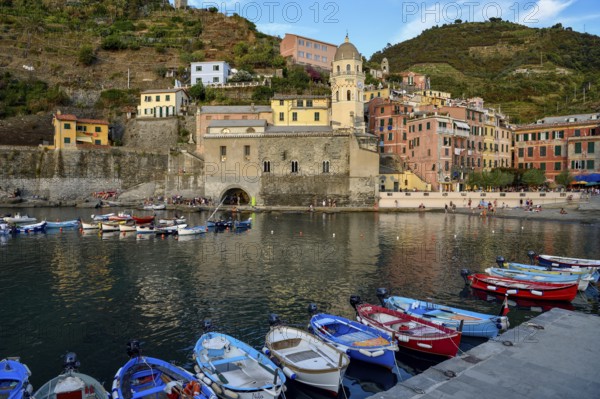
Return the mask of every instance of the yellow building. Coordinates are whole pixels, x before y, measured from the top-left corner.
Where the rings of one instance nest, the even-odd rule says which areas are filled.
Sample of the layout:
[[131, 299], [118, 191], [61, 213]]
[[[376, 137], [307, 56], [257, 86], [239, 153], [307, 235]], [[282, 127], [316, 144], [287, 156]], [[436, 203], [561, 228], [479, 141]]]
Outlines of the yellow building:
[[451, 98], [451, 93], [433, 90], [423, 90], [415, 93], [415, 97], [418, 97], [420, 105], [432, 105], [440, 107], [447, 105], [448, 100]]
[[86, 145], [105, 146], [109, 145], [108, 135], [109, 121], [78, 118], [74, 115], [70, 114], [62, 114], [59, 112], [53, 117], [54, 135], [54, 149], [76, 149], [78, 145]]
[[390, 98], [390, 87], [376, 87], [373, 85], [369, 85], [365, 87], [363, 94], [363, 101], [368, 102], [375, 98], [381, 98], [386, 99]]
[[187, 92], [182, 88], [172, 88], [174, 89], [152, 90], [148, 90], [140, 93], [140, 104], [138, 107], [137, 116], [144, 118], [158, 118], [183, 115], [187, 112], [187, 108], [190, 102]]
[[285, 95], [275, 95], [271, 101], [271, 106], [273, 113], [273, 125], [278, 126], [329, 126], [330, 122], [330, 100], [329, 96], [307, 96]]

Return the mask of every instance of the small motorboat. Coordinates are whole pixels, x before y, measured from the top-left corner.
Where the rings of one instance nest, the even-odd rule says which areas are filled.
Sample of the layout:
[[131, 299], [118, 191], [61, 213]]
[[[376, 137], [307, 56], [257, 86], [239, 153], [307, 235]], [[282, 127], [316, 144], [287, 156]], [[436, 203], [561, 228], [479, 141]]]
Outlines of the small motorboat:
[[185, 229], [187, 226], [187, 224], [176, 224], [178, 225], [160, 227], [156, 227], [154, 232], [158, 235], [172, 235], [177, 234], [180, 229]]
[[81, 224], [81, 228], [84, 230], [90, 230], [99, 229], [99, 223], [96, 221], [94, 221], [90, 223], [84, 222], [82, 220]]
[[[346, 352], [350, 358], [373, 364], [391, 369], [395, 366], [395, 354], [398, 350], [397, 344], [394, 338], [390, 335], [375, 328], [340, 316], [322, 313], [312, 315], [309, 324], [309, 330], [322, 340]], [[312, 303], [309, 307], [309, 312], [313, 313], [316, 312], [316, 305]]]
[[[211, 386], [216, 393], [223, 398], [231, 399], [278, 398], [283, 391], [286, 378], [283, 372], [264, 354], [249, 345], [226, 334], [208, 331], [202, 335], [195, 345], [194, 352], [198, 373], [207, 384], [210, 380]], [[209, 328], [210, 324], [205, 324], [205, 328]]]
[[392, 309], [404, 312], [412, 316], [419, 317], [440, 325], [457, 330], [460, 328], [462, 321], [462, 334], [466, 336], [489, 338], [495, 338], [502, 331], [508, 329], [509, 325], [508, 316], [504, 315], [504, 308], [499, 315], [493, 315], [476, 312], [406, 297], [396, 296], [388, 296], [388, 291], [384, 288], [378, 288], [377, 294], [382, 306]]
[[247, 220], [241, 221], [234, 221], [234, 228], [239, 229], [248, 229], [252, 227], [252, 219], [250, 216]]
[[166, 209], [166, 205], [164, 204], [147, 204], [143, 206], [144, 211], [145, 210], [164, 210]]
[[4, 235], [8, 235], [13, 233], [13, 227], [5, 223], [0, 223], [0, 236]]
[[80, 223], [80, 219], [71, 219], [73, 220], [61, 221], [46, 221], [46, 228], [50, 229], [65, 228], [74, 228], [79, 227]]
[[116, 216], [115, 215], [115, 213], [107, 213], [109, 214], [97, 215], [91, 215], [92, 220], [97, 221], [108, 221], [110, 217]]
[[150, 224], [148, 225], [137, 225], [136, 228], [136, 232], [139, 234], [154, 234], [156, 231], [156, 229], [154, 225]]
[[10, 216], [4, 217], [4, 221], [8, 223], [16, 224], [29, 223], [34, 223], [38, 220], [34, 217], [30, 217], [27, 215], [22, 215], [18, 213], [13, 216]]
[[0, 361], [0, 398], [7, 399], [28, 399], [33, 392], [32, 386], [29, 382], [29, 377], [31, 376], [31, 372], [27, 366], [20, 362], [20, 358], [16, 357], [8, 357]]
[[80, 365], [75, 354], [71, 352], [65, 355], [63, 366], [64, 370], [61, 374], [47, 382], [38, 390], [33, 395], [33, 399], [110, 399], [110, 397], [100, 382], [90, 376], [78, 372]]
[[158, 224], [162, 226], [171, 226], [181, 224], [185, 224], [187, 221], [184, 215], [179, 217], [171, 218], [163, 218], [159, 219]]
[[131, 219], [132, 219], [138, 224], [148, 224], [153, 222], [155, 218], [155, 216], [132, 216]]
[[311, 387], [326, 391], [337, 396], [346, 370], [350, 362], [350, 358], [343, 350], [323, 341], [315, 335], [303, 330], [288, 326], [282, 325], [276, 315], [270, 315], [270, 321], [271, 327], [266, 336], [265, 350], [263, 349], [283, 371], [288, 378]]
[[43, 221], [41, 222], [32, 224], [22, 225], [18, 225], [14, 227], [13, 232], [16, 233], [27, 233], [44, 232], [46, 227], [46, 223], [47, 222]]
[[137, 227], [135, 222], [131, 221], [127, 221], [129, 222], [123, 224], [119, 224], [119, 231], [123, 233], [131, 232], [135, 232], [137, 231]]
[[584, 291], [588, 288], [590, 280], [592, 282], [592, 276], [588, 274], [587, 276], [577, 275], [566, 275], [541, 273], [536, 271], [526, 271], [491, 267], [484, 269], [486, 273], [491, 276], [512, 278], [518, 280], [536, 282], [561, 283], [578, 283], [578, 291]]
[[563, 267], [593, 267], [600, 268], [600, 260], [596, 259], [575, 258], [569, 257], [564, 257], [541, 254], [536, 256], [538, 264], [542, 266]]
[[120, 226], [119, 228], [120, 223], [116, 222], [99, 222], [99, 227], [102, 232], [119, 232], [120, 230]]
[[196, 226], [192, 227], [188, 227], [177, 229], [176, 233], [180, 236], [187, 236], [203, 234], [207, 232], [207, 230], [206, 226]]
[[509, 269], [541, 273], [541, 274], [558, 275], [580, 275], [584, 278], [590, 276], [592, 282], [598, 282], [600, 275], [599, 269], [592, 267], [565, 267], [539, 266], [519, 263], [511, 262], [505, 262], [501, 266]]
[[432, 355], [448, 357], [454, 357], [458, 353], [461, 337], [461, 331], [448, 328], [419, 317], [412, 316], [404, 312], [362, 302], [358, 296], [352, 296], [350, 301], [357, 313], [358, 322], [369, 325], [394, 336], [398, 341], [398, 345], [403, 348]]
[[466, 284], [471, 286], [472, 288], [491, 292], [503, 295], [507, 294], [513, 297], [536, 300], [561, 301], [566, 301], [570, 302], [576, 297], [578, 290], [578, 282], [566, 283], [554, 283], [519, 280], [512, 278], [491, 276], [480, 273], [472, 274], [464, 268], [461, 272]]
[[140, 399], [144, 398], [153, 399], [217, 399], [214, 391], [204, 382], [199, 380], [191, 373], [171, 363], [153, 357], [142, 356], [139, 341], [133, 340], [127, 344], [127, 350], [130, 360], [116, 372], [112, 387], [112, 399]]

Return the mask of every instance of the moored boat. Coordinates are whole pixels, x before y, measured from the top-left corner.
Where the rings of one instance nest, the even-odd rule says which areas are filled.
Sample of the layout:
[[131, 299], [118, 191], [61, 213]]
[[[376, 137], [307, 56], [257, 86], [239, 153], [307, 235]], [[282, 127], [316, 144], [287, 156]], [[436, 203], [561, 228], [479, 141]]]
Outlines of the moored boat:
[[74, 228], [79, 227], [80, 223], [80, 219], [71, 219], [73, 220], [59, 221], [46, 221], [46, 228], [50, 229], [59, 228]]
[[83, 222], [82, 220], [81, 224], [81, 228], [84, 230], [90, 230], [99, 229], [99, 223], [96, 221], [92, 221], [91, 223]]
[[[395, 354], [398, 350], [397, 344], [392, 336], [373, 327], [350, 320], [341, 316], [323, 313], [319, 313], [312, 316], [309, 323], [309, 330], [322, 340], [346, 352], [350, 358], [373, 364], [391, 369], [395, 366]], [[316, 305], [311, 304], [309, 310], [316, 311]]]
[[388, 296], [386, 288], [381, 288], [377, 290], [377, 295], [384, 307], [404, 312], [412, 316], [419, 317], [440, 325], [457, 330], [462, 325], [462, 335], [469, 336], [487, 338], [495, 338], [502, 331], [508, 329], [509, 325], [509, 321], [507, 316], [503, 314], [504, 308], [499, 315], [486, 314], [415, 299], [406, 297], [396, 296]]
[[558, 267], [540, 266], [510, 262], [505, 262], [502, 266], [513, 270], [517, 270], [535, 272], [543, 274], [556, 275], [581, 275], [583, 279], [588, 276], [591, 277], [591, 282], [598, 282], [600, 275], [598, 268], [590, 267]]
[[359, 297], [353, 296], [350, 303], [355, 307], [358, 321], [394, 335], [400, 347], [414, 351], [445, 357], [455, 357], [458, 351], [461, 338], [461, 332], [429, 321], [422, 318], [412, 316], [400, 311], [361, 302]]
[[600, 268], [600, 260], [596, 259], [575, 258], [571, 257], [565, 257], [555, 256], [543, 254], [539, 254], [537, 257], [538, 264], [542, 266], [563, 267], [591, 267]]
[[0, 361], [0, 398], [7, 399], [28, 399], [33, 392], [32, 386], [29, 382], [29, 377], [31, 376], [31, 372], [25, 364], [20, 362], [20, 358], [16, 357], [8, 357]]
[[167, 218], [163, 218], [159, 219], [158, 224], [161, 225], [167, 226], [171, 226], [179, 224], [184, 224], [187, 222], [185, 216], [179, 216], [181, 217]]
[[247, 220], [239, 221], [234, 221], [234, 228], [239, 229], [248, 229], [252, 227], [252, 219], [250, 216]]
[[155, 230], [156, 234], [161, 235], [168, 235], [177, 234], [178, 230], [187, 228], [187, 224], [176, 224], [178, 225], [160, 227], [156, 227]]
[[572, 301], [578, 293], [578, 283], [558, 283], [538, 282], [519, 280], [511, 278], [490, 276], [482, 273], [470, 274], [468, 270], [462, 270], [461, 274], [467, 283], [473, 288], [491, 292], [503, 295], [507, 294], [515, 297], [536, 300], [561, 301]]
[[13, 227], [5, 223], [0, 223], [0, 236], [4, 235], [8, 235], [12, 233], [13, 233]]
[[132, 219], [138, 224], [146, 224], [154, 222], [155, 216], [132, 216], [131, 219]]
[[592, 279], [591, 275], [584, 276], [580, 275], [566, 275], [541, 273], [536, 271], [528, 271], [499, 268], [490, 267], [485, 269], [486, 273], [491, 276], [512, 278], [518, 280], [536, 282], [561, 283], [578, 283], [578, 290], [585, 291]]
[[32, 224], [22, 225], [16, 225], [12, 231], [15, 233], [28, 233], [41, 232], [45, 231], [46, 226], [46, 222], [42, 220], [42, 222]]
[[266, 336], [264, 352], [268, 354], [283, 371], [287, 377], [305, 385], [332, 393], [337, 396], [345, 372], [350, 362], [348, 355], [343, 351], [323, 341], [309, 332], [292, 327], [278, 324], [276, 316], [272, 315], [271, 320], [272, 326]]
[[196, 226], [192, 227], [188, 227], [177, 229], [176, 233], [181, 236], [186, 236], [203, 234], [207, 232], [207, 228], [204, 226]]
[[4, 217], [4, 221], [8, 223], [16, 224], [29, 223], [33, 223], [37, 221], [38, 220], [34, 217], [30, 217], [27, 215], [22, 215], [18, 213], [13, 216], [8, 216]]
[[228, 335], [216, 332], [205, 332], [197, 342], [194, 348], [194, 357], [197, 364], [197, 371], [219, 396], [224, 399], [277, 398], [282, 393], [286, 379], [284, 374], [267, 356], [245, 343]]
[[137, 230], [137, 228], [136, 223], [132, 223], [128, 222], [127, 223], [121, 224], [118, 225], [120, 233], [121, 232], [136, 232]]
[[116, 232], [121, 231], [119, 227], [120, 223], [116, 222], [99, 222], [99, 227], [102, 232]]
[[74, 353], [68, 353], [65, 357], [63, 365], [64, 370], [61, 374], [47, 382], [38, 390], [33, 395], [33, 399], [110, 399], [110, 397], [100, 382], [88, 375], [77, 372], [80, 365]]
[[97, 221], [108, 221], [110, 217], [115, 216], [115, 213], [107, 213], [109, 214], [96, 215], [92, 214], [91, 216], [92, 220]]
[[214, 392], [203, 382], [198, 380], [193, 374], [182, 368], [163, 360], [142, 355], [138, 340], [134, 340], [128, 343], [128, 354], [131, 359], [116, 372], [112, 387], [112, 399], [140, 399], [144, 398], [153, 399], [216, 399]]
[[140, 225], [136, 226], [136, 232], [139, 234], [153, 234], [157, 231], [156, 230], [155, 226], [150, 224], [151, 225]]

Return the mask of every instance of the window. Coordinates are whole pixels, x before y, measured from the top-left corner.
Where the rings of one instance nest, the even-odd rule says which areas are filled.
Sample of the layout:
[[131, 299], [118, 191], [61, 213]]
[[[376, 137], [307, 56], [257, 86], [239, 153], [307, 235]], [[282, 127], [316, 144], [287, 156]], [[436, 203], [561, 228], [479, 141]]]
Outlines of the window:
[[306, 107], [313, 107], [313, 100], [306, 100]]
[[298, 116], [297, 112], [293, 112], [292, 115], [292, 121], [296, 121], [298, 120]]
[[152, 97], [150, 96], [145, 96], [144, 99], [145, 102], [152, 102]]
[[533, 152], [534, 148], [532, 147], [528, 147], [527, 150], [528, 157], [533, 157]]
[[159, 102], [160, 100], [160, 96], [158, 95], [156, 96], [155, 97], [155, 101]]
[[95, 128], [95, 132], [98, 133], [102, 132], [101, 131], [101, 127], [97, 126]]
[[554, 155], [557, 156], [561, 156], [562, 148], [562, 146], [558, 145], [556, 147], [555, 145], [554, 151]]
[[349, 72], [351, 71], [351, 66], [352, 65], [348, 64], [346, 66], [346, 71]]
[[96, 145], [101, 145], [101, 140], [95, 140], [94, 143]]
[[312, 54], [310, 53], [306, 53], [306, 58], [308, 59], [312, 59]]
[[319, 112], [315, 112], [314, 115], [314, 121], [320, 121], [320, 114]]
[[221, 162], [224, 162], [226, 159], [226, 146], [220, 146], [220, 150]]
[[201, 72], [202, 70], [202, 66], [196, 66], [196, 70], [197, 72]]
[[339, 102], [339, 93], [340, 92], [336, 91], [336, 102]]
[[69, 123], [64, 123], [64, 129], [66, 130], [70, 130], [71, 128], [71, 124]]
[[388, 118], [388, 126], [392, 126], [393, 124], [393, 118]]
[[422, 124], [419, 123], [418, 126], [418, 131], [421, 132], [422, 130]]
[[575, 137], [577, 137], [581, 136], [581, 132], [580, 129], [575, 129], [574, 134]]
[[270, 161], [263, 161], [263, 173], [270, 173], [271, 171], [271, 166]]
[[523, 158], [524, 156], [524, 148], [519, 148], [518, 151], [518, 156], [519, 158]]
[[426, 125], [426, 130], [430, 130], [431, 126], [430, 127], [430, 122], [427, 122]]
[[249, 161], [250, 159], [250, 147], [249, 145], [245, 145], [244, 148], [244, 157], [246, 161]]
[[213, 71], [219, 71], [220, 69], [220, 65], [213, 65]]
[[306, 41], [306, 47], [310, 47], [309, 48], [311, 47], [311, 42], [310, 41]]
[[297, 107], [303, 107], [304, 105], [304, 104], [303, 100], [297, 100]]
[[280, 106], [284, 106], [285, 104], [284, 100], [279, 100], [279, 104]]
[[213, 77], [213, 83], [219, 83], [220, 78], [218, 77]]
[[560, 171], [561, 169], [561, 162], [555, 162], [554, 165], [554, 170], [556, 171]]
[[305, 43], [306, 42], [302, 39], [298, 39], [298, 44], [300, 45], [304, 45]]
[[320, 61], [320, 55], [316, 55], [315, 53], [314, 60], [316, 61]]
[[300, 58], [304, 58], [305, 57], [305, 53], [303, 51], [299, 51], [298, 53], [298, 57]]
[[349, 90], [347, 90], [347, 101], [351, 101], [351, 91]]
[[327, 46], [325, 45], [321, 45], [321, 50], [323, 51], [327, 51]]
[[580, 154], [582, 151], [582, 147], [581, 142], [577, 142], [576, 144], [575, 142], [575, 147], [574, 151], [576, 154]]
[[587, 150], [588, 154], [596, 153], [595, 152], [595, 143], [593, 142], [589, 142], [588, 145], [588, 152]]
[[541, 157], [545, 157], [546, 155], [546, 148], [547, 147], [544, 146], [540, 147], [540, 155]]
[[385, 110], [384, 106], [383, 108], [382, 106], [380, 110], [381, 114], [384, 114]]
[[393, 133], [388, 133], [388, 141], [393, 141]]
[[330, 169], [330, 162], [328, 161], [323, 161], [323, 173], [329, 173]]
[[279, 121], [284, 121], [284, 112], [280, 112], [279, 115]]
[[70, 144], [71, 142], [71, 141], [70, 137], [65, 137], [64, 140], [64, 144]]
[[595, 169], [594, 168], [594, 160], [587, 160], [586, 165], [586, 169], [591, 170]]
[[318, 50], [320, 49], [320, 45], [318, 43], [314, 43], [313, 47]]
[[165, 100], [166, 101], [170, 101], [170, 95], [166, 95]]
[[540, 169], [543, 171], [547, 170], [546, 169], [546, 163], [542, 162], [541, 164], [540, 162]]
[[323, 56], [322, 58], [322, 62], [327, 62], [328, 61], [326, 56]]
[[291, 164], [291, 173], [298, 173], [299, 168], [298, 163], [298, 161], [292, 161]]

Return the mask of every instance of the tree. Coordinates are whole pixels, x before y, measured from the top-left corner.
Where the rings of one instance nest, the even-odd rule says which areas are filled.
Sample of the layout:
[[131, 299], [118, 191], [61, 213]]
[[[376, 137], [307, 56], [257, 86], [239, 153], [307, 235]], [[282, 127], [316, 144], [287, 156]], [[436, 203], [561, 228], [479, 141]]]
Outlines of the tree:
[[206, 96], [206, 92], [204, 87], [201, 81], [199, 81], [191, 87], [188, 91], [189, 96], [193, 99], [199, 101], [204, 101]]
[[78, 59], [81, 64], [88, 66], [92, 64], [93, 64], [96, 59], [95, 52], [94, 54], [94, 49], [89, 45], [82, 45], [78, 53]]
[[566, 170], [561, 171], [561, 173], [556, 176], [555, 181], [558, 185], [561, 185], [565, 187], [571, 184], [571, 183], [574, 179], [574, 177], [567, 168]]
[[542, 185], [546, 182], [546, 178], [543, 170], [537, 169], [529, 169], [524, 172], [521, 180], [524, 185], [531, 186]]

